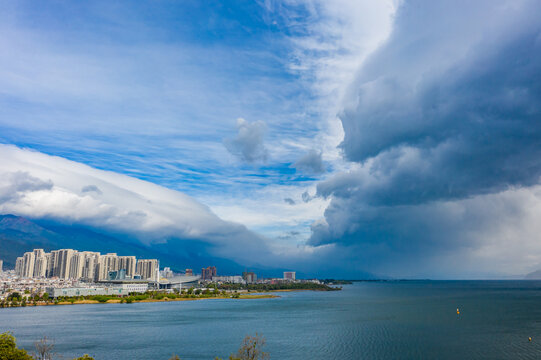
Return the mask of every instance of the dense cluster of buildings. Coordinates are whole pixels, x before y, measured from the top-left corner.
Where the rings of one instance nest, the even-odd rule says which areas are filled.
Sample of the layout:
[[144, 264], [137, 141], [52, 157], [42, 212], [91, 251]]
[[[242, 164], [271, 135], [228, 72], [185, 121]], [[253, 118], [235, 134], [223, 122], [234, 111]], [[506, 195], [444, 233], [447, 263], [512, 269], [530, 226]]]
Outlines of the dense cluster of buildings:
[[287, 271], [283, 273], [283, 278], [259, 279], [254, 272], [244, 271], [242, 275], [224, 276], [218, 276], [216, 266], [202, 268], [200, 276], [194, 274], [192, 269], [186, 269], [184, 274], [176, 274], [167, 266], [160, 272], [158, 259], [138, 259], [134, 256], [119, 256], [115, 253], [102, 254], [98, 252], [63, 249], [46, 252], [42, 249], [35, 249], [17, 258], [15, 270], [2, 271], [3, 261], [0, 259], [0, 301], [11, 292], [16, 292], [28, 294], [42, 294], [46, 292], [53, 298], [61, 296], [112, 295], [124, 296], [133, 293], [139, 293], [154, 289], [174, 290], [193, 286], [205, 286], [208, 282], [244, 284], [267, 283], [298, 282], [295, 272]]
[[69, 249], [53, 250], [48, 254], [42, 249], [35, 249], [31, 252], [26, 252], [22, 257], [18, 257], [16, 261], [15, 274], [22, 278], [52, 278], [82, 280], [90, 282], [97, 281], [135, 279], [157, 281], [159, 274], [159, 264], [157, 259], [138, 259], [134, 256], [119, 256], [115, 253], [102, 254], [98, 252], [84, 251]]

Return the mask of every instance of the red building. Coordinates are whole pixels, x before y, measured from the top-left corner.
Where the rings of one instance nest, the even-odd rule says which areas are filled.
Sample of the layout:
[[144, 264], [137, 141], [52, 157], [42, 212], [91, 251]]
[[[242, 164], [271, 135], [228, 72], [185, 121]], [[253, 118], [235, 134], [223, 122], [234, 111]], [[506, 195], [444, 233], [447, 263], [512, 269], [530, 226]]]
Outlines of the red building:
[[217, 272], [216, 267], [212, 266], [210, 266], [206, 268], [202, 268], [201, 279], [202, 280], [212, 280], [213, 275], [214, 276], [217, 276]]

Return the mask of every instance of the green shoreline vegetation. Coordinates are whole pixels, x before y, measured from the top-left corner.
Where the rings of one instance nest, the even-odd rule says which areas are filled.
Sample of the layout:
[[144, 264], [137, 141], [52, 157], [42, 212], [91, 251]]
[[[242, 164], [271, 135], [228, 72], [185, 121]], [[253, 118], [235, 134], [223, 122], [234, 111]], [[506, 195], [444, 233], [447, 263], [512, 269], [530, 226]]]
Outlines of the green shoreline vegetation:
[[[54, 351], [54, 343], [45, 337], [34, 343], [35, 351], [30, 355], [27, 350], [17, 347], [16, 338], [9, 332], [0, 333], [0, 360], [52, 360], [56, 357]], [[269, 354], [263, 351], [265, 344], [265, 338], [256, 333], [255, 336], [246, 336], [242, 342], [236, 354], [232, 354], [227, 358], [230, 360], [264, 360], [269, 358]], [[94, 358], [87, 354], [83, 355], [72, 360], [94, 360]], [[178, 355], [172, 355], [168, 360], [182, 360]], [[216, 356], [214, 360], [223, 360]]]
[[275, 298], [280, 296], [267, 294], [254, 294], [233, 292], [219, 291], [216, 288], [214, 291], [197, 289], [194, 291], [191, 289], [184, 293], [168, 293], [152, 291], [141, 294], [134, 294], [123, 297], [115, 295], [102, 295], [80, 296], [69, 297], [63, 296], [52, 299], [46, 293], [41, 296], [37, 295], [27, 298], [16, 292], [12, 293], [4, 300], [0, 302], [0, 308], [38, 306], [81, 304], [116, 303], [127, 304], [143, 302], [191, 301], [189, 300], [216, 299], [252, 299]]
[[38, 306], [80, 304], [113, 303], [124, 303], [128, 304], [142, 302], [152, 302], [183, 301], [207, 299], [252, 299], [275, 298], [280, 296], [264, 293], [287, 291], [300, 291], [304, 290], [319, 291], [336, 291], [341, 290], [341, 287], [332, 287], [325, 284], [311, 283], [288, 283], [266, 284], [226, 284], [208, 284], [206, 289], [190, 288], [181, 292], [177, 291], [172, 293], [168, 293], [161, 291], [150, 291], [140, 294], [132, 294], [128, 296], [108, 295], [98, 295], [50, 298], [48, 293], [40, 294], [21, 294], [17, 292], [13, 292], [0, 302], [0, 308]]

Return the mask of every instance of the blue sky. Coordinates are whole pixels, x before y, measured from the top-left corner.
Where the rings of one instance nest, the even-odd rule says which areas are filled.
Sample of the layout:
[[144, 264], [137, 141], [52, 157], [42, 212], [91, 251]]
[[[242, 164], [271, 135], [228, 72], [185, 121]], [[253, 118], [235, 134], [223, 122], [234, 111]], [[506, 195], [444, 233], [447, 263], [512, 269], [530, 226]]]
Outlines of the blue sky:
[[[536, 1], [440, 2], [436, 4], [404, 1], [367, 1], [269, 0], [265, 1], [99, 2], [0, 2], [0, 137], [5, 157], [10, 156], [3, 166], [5, 192], [20, 188], [21, 196], [0, 204], [0, 210], [37, 218], [42, 217], [128, 232], [98, 218], [83, 205], [99, 199], [80, 192], [81, 173], [89, 173], [118, 195], [122, 187], [106, 173], [95, 174], [90, 168], [74, 173], [80, 164], [146, 181], [184, 194], [208, 209], [174, 230], [187, 236], [219, 244], [219, 255], [246, 262], [250, 255], [235, 259], [235, 249], [255, 240], [252, 257], [262, 264], [298, 265], [308, 273], [324, 272], [346, 276], [370, 272], [381, 275], [419, 277], [505, 277], [540, 269], [541, 255], [534, 219], [538, 213], [539, 158], [539, 65], [540, 21], [533, 15], [539, 10]], [[149, 221], [135, 236], [142, 241], [161, 241], [169, 224], [186, 215], [178, 209], [165, 221], [163, 211], [132, 200]], [[121, 220], [128, 214], [118, 197], [102, 192], [102, 205]], [[51, 191], [47, 201], [12, 182], [48, 181], [55, 183], [53, 188], [34, 187], [35, 191]], [[221, 242], [232, 229], [224, 223], [242, 226], [241, 245], [232, 240], [228, 250]], [[137, 183], [130, 193], [150, 200], [153, 187]], [[62, 212], [54, 208], [56, 202], [81, 206]], [[207, 232], [200, 219], [208, 216], [214, 230]], [[40, 168], [61, 166], [65, 180], [57, 170]], [[63, 203], [66, 191], [75, 197]], [[166, 194], [155, 201], [165, 205]], [[14, 175], [18, 170], [31, 178]], [[66, 216], [80, 210], [80, 216]]]
[[[289, 37], [304, 31], [303, 26], [288, 25], [280, 13], [270, 12], [264, 4], [255, 2], [205, 3], [194, 1], [180, 4], [175, 2], [149, 3], [96, 2], [75, 4], [57, 3], [5, 3], [2, 18], [4, 38], [3, 47], [11, 50], [5, 54], [0, 132], [2, 142], [24, 146], [103, 169], [131, 175], [203, 198], [211, 206], [216, 193], [228, 193], [231, 198], [241, 197], [268, 185], [298, 186], [314, 182], [313, 174], [297, 173], [291, 165], [306, 152], [318, 130], [318, 114], [309, 105], [315, 96], [300, 81], [301, 73], [290, 69], [292, 43]], [[223, 142], [236, 137], [238, 117], [250, 123], [260, 122], [264, 127], [261, 140], [269, 150], [269, 158], [246, 162], [225, 151]], [[302, 22], [302, 7], [291, 6]]]

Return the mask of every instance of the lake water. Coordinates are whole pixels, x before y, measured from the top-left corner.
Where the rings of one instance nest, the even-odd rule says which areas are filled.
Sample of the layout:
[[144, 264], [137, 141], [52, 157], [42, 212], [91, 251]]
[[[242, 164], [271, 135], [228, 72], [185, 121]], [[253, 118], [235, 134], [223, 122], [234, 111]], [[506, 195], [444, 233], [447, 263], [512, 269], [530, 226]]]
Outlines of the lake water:
[[[505, 359], [541, 359], [541, 281], [459, 281], [443, 282], [422, 281], [416, 282], [364, 282], [346, 286], [339, 292], [300, 292], [282, 293], [279, 299], [237, 300], [213, 300], [155, 303], [78, 305], [0, 309], [0, 332], [11, 330], [22, 347], [32, 349], [33, 343], [44, 335], [54, 338], [57, 353], [67, 360], [86, 352], [98, 359], [168, 359], [174, 353], [179, 355], [183, 360], [225, 358], [237, 349], [245, 335], [258, 332], [267, 339], [266, 349], [273, 359]], [[460, 316], [455, 312], [460, 307]]]

